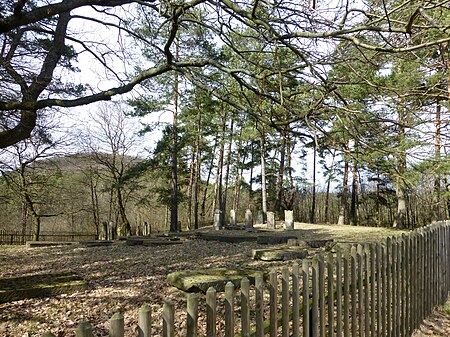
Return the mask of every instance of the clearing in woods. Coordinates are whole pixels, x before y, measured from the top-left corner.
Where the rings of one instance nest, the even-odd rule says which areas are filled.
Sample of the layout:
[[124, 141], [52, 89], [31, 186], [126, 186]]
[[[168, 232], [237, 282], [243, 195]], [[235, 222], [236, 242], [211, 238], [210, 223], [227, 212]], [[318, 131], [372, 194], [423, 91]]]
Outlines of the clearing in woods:
[[[167, 274], [174, 271], [226, 267], [232, 268], [243, 267], [265, 270], [294, 262], [265, 262], [253, 260], [251, 256], [252, 249], [259, 249], [269, 247], [255, 241], [238, 243], [200, 240], [195, 236], [191, 237], [184, 235], [182, 244], [158, 246], [128, 246], [122, 241], [103, 247], [77, 245], [71, 246], [46, 247], [27, 249], [23, 246], [0, 246], [0, 277], [62, 273], [74, 273], [82, 276], [88, 283], [88, 289], [66, 294], [60, 294], [52, 297], [26, 299], [0, 304], [0, 336], [40, 336], [48, 330], [58, 336], [73, 336], [80, 319], [85, 317], [94, 327], [95, 336], [108, 336], [108, 319], [118, 310], [124, 314], [126, 325], [126, 333], [131, 335], [136, 326], [138, 309], [145, 303], [150, 304], [154, 311], [153, 316], [157, 318], [161, 314], [163, 300], [170, 299], [174, 301], [177, 309], [184, 308], [184, 294], [175, 288], [169, 286], [166, 281]], [[276, 236], [294, 234], [301, 240], [331, 239], [341, 242], [369, 242], [378, 241], [392, 235], [401, 235], [401, 231], [383, 228], [322, 225], [295, 223], [295, 230], [290, 232], [278, 230], [263, 235]], [[422, 335], [431, 336], [436, 332], [448, 337], [448, 322], [442, 319], [444, 308], [432, 322], [423, 329]], [[232, 231], [224, 230], [213, 232], [230, 236], [257, 235], [243, 231]], [[179, 330], [184, 328], [183, 316], [179, 315]], [[309, 250], [310, 256], [323, 248]]]

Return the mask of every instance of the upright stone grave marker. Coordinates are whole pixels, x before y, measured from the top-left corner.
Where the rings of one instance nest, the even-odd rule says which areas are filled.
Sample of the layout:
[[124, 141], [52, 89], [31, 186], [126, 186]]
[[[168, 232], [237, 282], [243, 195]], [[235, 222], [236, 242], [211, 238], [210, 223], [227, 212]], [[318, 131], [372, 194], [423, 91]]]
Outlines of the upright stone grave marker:
[[216, 209], [214, 213], [214, 229], [219, 231], [220, 227], [221, 211], [218, 209]]
[[259, 210], [257, 214], [257, 224], [263, 224], [264, 222], [264, 214], [262, 210]]
[[275, 214], [276, 213], [268, 211], [270, 212], [267, 212], [267, 226], [270, 228], [274, 229], [275, 227]]
[[294, 228], [294, 224], [293, 211], [291, 210], [285, 210], [285, 229], [288, 230], [293, 230]]
[[231, 209], [230, 212], [229, 222], [230, 226], [236, 226], [236, 214], [234, 209]]
[[253, 218], [252, 213], [250, 209], [247, 209], [245, 215], [245, 227], [248, 228], [253, 228]]

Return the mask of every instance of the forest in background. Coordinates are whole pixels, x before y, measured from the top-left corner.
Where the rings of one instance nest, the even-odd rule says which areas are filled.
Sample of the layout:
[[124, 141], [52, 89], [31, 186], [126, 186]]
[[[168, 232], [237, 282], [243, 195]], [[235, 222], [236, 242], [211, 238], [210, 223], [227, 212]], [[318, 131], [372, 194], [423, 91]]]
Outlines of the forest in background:
[[[450, 202], [448, 157], [449, 47], [450, 11], [445, 3], [378, 1], [328, 3], [277, 1], [126, 1], [94, 1], [54, 2], [10, 0], [0, 7], [1, 54], [0, 59], [0, 154], [2, 227], [33, 231], [37, 240], [40, 230], [95, 230], [104, 222], [115, 222], [121, 235], [130, 235], [145, 220], [155, 228], [173, 231], [196, 228], [212, 221], [214, 210], [221, 210], [220, 224], [226, 225], [229, 209], [237, 209], [240, 220], [246, 208], [261, 212], [274, 211], [281, 220], [285, 209], [293, 209], [296, 221], [411, 228], [449, 217]], [[101, 101], [85, 120], [65, 129], [59, 117], [73, 118], [71, 108]], [[89, 83], [81, 68], [87, 66], [77, 61], [90, 54], [90, 62], [105, 73], [98, 83]], [[139, 143], [138, 134], [160, 134], [154, 149]], [[107, 90], [100, 90], [102, 80], [115, 82]], [[148, 116], [166, 116], [158, 122], [145, 122]], [[95, 35], [107, 28], [110, 37]], [[129, 92], [121, 101], [112, 98]], [[314, 174], [309, 180], [305, 167]], [[78, 20], [87, 26], [72, 23]]]

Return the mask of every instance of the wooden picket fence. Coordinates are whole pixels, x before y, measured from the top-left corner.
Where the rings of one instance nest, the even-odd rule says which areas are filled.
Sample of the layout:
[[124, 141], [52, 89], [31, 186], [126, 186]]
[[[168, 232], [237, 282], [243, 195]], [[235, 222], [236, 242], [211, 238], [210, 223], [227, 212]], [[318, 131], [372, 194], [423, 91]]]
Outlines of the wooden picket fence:
[[[223, 294], [210, 287], [205, 296], [187, 295], [185, 309], [176, 309], [173, 302], [165, 300], [161, 317], [156, 317], [149, 306], [145, 305], [139, 311], [138, 329], [135, 336], [148, 337], [157, 335], [166, 337], [179, 336], [195, 337], [200, 335], [234, 337], [239, 336], [270, 337], [329, 336], [370, 336], [385, 337], [410, 336], [437, 305], [445, 303], [450, 286], [450, 222], [441, 222], [414, 231], [407, 235], [387, 238], [383, 243], [355, 245], [349, 249], [315, 256], [310, 260], [303, 260], [301, 265], [296, 263], [271, 272], [267, 275], [260, 274], [251, 285], [248, 279], [243, 279], [238, 290], [231, 282], [227, 284]], [[125, 337], [124, 319], [122, 314], [117, 313], [110, 319], [109, 332], [110, 337]], [[93, 327], [86, 321], [82, 321], [76, 331], [76, 337], [93, 337]], [[182, 310], [187, 320], [182, 331], [175, 318]], [[45, 337], [54, 336], [48, 332]], [[199, 320], [200, 311], [203, 318]]]
[[[56, 241], [61, 242], [84, 241], [96, 240], [96, 234], [89, 234], [74, 232], [42, 232], [39, 237], [40, 241]], [[9, 231], [0, 229], [0, 245], [25, 245], [27, 241], [33, 240], [33, 233], [26, 233], [24, 236], [21, 231]]]

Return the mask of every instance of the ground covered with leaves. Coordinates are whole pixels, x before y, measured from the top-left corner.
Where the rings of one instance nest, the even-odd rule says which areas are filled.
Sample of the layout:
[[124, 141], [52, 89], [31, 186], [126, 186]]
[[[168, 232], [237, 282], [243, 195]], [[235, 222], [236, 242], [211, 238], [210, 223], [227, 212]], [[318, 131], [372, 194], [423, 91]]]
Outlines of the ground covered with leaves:
[[[160, 317], [164, 300], [173, 300], [177, 309], [177, 331], [184, 331], [184, 293], [168, 285], [166, 281], [167, 274], [174, 271], [226, 267], [248, 267], [262, 270], [266, 270], [286, 264], [286, 262], [263, 262], [251, 260], [251, 249], [268, 247], [253, 242], [233, 243], [200, 240], [192, 237], [183, 239], [183, 243], [165, 246], [126, 246], [123, 241], [107, 247], [64, 246], [27, 249], [22, 246], [0, 246], [0, 277], [11, 277], [21, 275], [37, 275], [66, 272], [79, 274], [89, 282], [87, 290], [44, 298], [36, 298], [20, 300], [0, 304], [0, 336], [39, 336], [48, 331], [58, 336], [75, 336], [74, 332], [81, 318], [87, 319], [94, 327], [94, 336], [108, 336], [108, 320], [116, 311], [124, 314], [126, 325], [126, 335], [131, 336], [136, 328], [139, 307], [148, 303], [152, 308], [154, 318]], [[383, 229], [372, 229], [365, 227], [333, 226], [314, 226], [303, 224], [296, 234], [305, 239], [333, 238], [342, 241], [365, 241], [378, 240], [394, 233]], [[450, 336], [450, 333], [442, 334], [449, 331], [450, 321], [443, 309], [435, 314], [440, 319], [430, 318], [434, 324], [427, 324], [419, 336]], [[154, 329], [157, 333], [161, 328], [161, 323], [155, 323]], [[310, 254], [315, 254], [315, 250], [311, 249]]]

